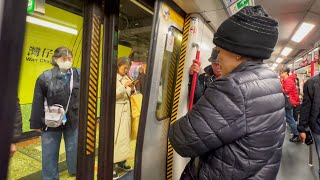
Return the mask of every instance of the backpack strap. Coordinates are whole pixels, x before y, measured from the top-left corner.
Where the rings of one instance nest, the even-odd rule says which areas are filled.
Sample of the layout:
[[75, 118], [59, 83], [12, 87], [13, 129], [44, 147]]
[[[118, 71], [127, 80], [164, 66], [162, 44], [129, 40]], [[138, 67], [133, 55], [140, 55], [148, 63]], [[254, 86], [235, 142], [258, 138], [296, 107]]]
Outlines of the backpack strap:
[[[52, 73], [51, 69], [49, 70], [44, 71], [44, 73], [43, 73], [45, 78], [45, 82], [49, 82], [48, 86], [50, 86], [52, 77], [53, 76]], [[47, 99], [48, 98], [44, 97], [44, 108], [46, 112], [49, 108], [48, 104]]]
[[77, 72], [79, 77], [80, 77], [81, 73], [81, 69], [79, 68], [75, 68]]
[[53, 75], [52, 74], [52, 70], [45, 70], [47, 71], [43, 71], [45, 72], [43, 73], [46, 80], [51, 80], [51, 79]]

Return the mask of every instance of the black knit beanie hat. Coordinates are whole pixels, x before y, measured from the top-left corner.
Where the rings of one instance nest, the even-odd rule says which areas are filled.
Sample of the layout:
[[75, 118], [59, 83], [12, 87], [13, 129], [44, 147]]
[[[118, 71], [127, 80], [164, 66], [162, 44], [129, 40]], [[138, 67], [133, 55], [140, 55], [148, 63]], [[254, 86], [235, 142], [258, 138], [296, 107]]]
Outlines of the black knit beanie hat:
[[225, 20], [219, 27], [217, 31], [214, 35], [213, 43], [217, 46], [240, 55], [246, 56], [258, 59], [268, 59], [273, 51], [278, 39], [278, 22], [267, 14], [263, 7], [259, 6], [247, 6], [242, 9], [237, 13]]

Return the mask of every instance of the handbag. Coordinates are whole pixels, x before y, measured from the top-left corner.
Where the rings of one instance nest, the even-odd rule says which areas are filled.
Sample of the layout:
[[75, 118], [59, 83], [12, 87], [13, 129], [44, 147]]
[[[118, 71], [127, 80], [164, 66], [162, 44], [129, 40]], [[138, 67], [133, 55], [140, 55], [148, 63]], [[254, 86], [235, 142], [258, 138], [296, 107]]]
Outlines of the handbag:
[[305, 131], [306, 135], [305, 144], [308, 145], [314, 144], [313, 143], [313, 138], [312, 134], [310, 130], [307, 130]]
[[51, 128], [55, 128], [60, 126], [63, 124], [64, 126], [66, 122], [66, 118], [64, 118], [68, 110], [71, 97], [72, 93], [73, 85], [73, 70], [71, 69], [70, 88], [70, 93], [68, 101], [66, 108], [66, 110], [64, 110], [63, 106], [59, 104], [53, 104], [52, 106], [48, 106], [47, 100], [45, 97], [44, 104], [45, 110], [44, 108], [45, 114], [45, 125], [47, 126], [46, 129], [49, 127]]
[[141, 93], [137, 93], [130, 96], [131, 110], [131, 121], [132, 119], [131, 128], [131, 140], [133, 140], [137, 139], [138, 130], [140, 117], [141, 111], [142, 101], [143, 95]]

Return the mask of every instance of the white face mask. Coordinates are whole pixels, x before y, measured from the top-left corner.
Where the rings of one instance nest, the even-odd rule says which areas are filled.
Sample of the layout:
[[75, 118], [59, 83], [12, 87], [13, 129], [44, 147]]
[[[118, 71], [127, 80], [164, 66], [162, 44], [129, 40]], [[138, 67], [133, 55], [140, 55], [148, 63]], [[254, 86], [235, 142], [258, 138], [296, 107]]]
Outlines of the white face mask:
[[59, 67], [62, 71], [66, 71], [72, 67], [72, 62], [70, 61], [66, 61], [64, 62], [57, 62], [57, 63]]

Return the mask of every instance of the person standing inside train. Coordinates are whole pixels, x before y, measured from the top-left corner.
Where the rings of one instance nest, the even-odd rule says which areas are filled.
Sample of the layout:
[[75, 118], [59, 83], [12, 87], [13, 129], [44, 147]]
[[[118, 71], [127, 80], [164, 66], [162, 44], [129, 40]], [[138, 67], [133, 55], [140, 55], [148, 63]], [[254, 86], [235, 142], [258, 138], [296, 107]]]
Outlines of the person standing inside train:
[[126, 160], [131, 157], [130, 137], [131, 125], [131, 114], [130, 95], [136, 92], [133, 80], [127, 75], [131, 66], [131, 62], [129, 58], [124, 57], [120, 57], [117, 61], [117, 72], [116, 95], [116, 103], [115, 124], [114, 147], [114, 165], [113, 178], [115, 179], [119, 178], [119, 169], [127, 172], [133, 170], [130, 166], [126, 164]]
[[[312, 77], [305, 82], [303, 88], [303, 99], [300, 111], [300, 117], [299, 121], [298, 130], [300, 133], [300, 138], [302, 142], [305, 142], [306, 137], [306, 133], [305, 132], [310, 128], [312, 133], [315, 144], [316, 150], [318, 156], [318, 160], [320, 163], [320, 90], [319, 92], [320, 86], [320, 74], [317, 75], [313, 77]], [[318, 173], [320, 178], [320, 164], [319, 169]]]
[[270, 58], [278, 39], [278, 22], [267, 14], [261, 6], [246, 6], [237, 13], [225, 20], [214, 35], [213, 43], [217, 46], [216, 52], [222, 73], [222, 78], [217, 79], [214, 83], [209, 84], [204, 94], [187, 114], [171, 125], [169, 131], [170, 142], [177, 153], [184, 157], [191, 157], [191, 161], [187, 165], [181, 177], [182, 180], [196, 179], [203, 180], [221, 179], [226, 180], [238, 180], [243, 179], [266, 180], [276, 179], [280, 164], [285, 133], [285, 101], [277, 74], [266, 65], [262, 60]]
[[[58, 160], [59, 162], [59, 152], [62, 135], [63, 134], [65, 145], [68, 173], [74, 175], [76, 174], [77, 154], [78, 134], [79, 112], [80, 73], [80, 69], [72, 68], [73, 56], [71, 50], [65, 47], [59, 47], [54, 51], [54, 55], [52, 57], [52, 62], [53, 68], [45, 71], [40, 75], [36, 81], [34, 92], [30, 122], [30, 128], [41, 133], [42, 157], [42, 180], [55, 180], [59, 179]], [[63, 117], [65, 124], [55, 127], [48, 123], [45, 116], [45, 110], [52, 108], [55, 103], [62, 106], [66, 112]]]
[[[195, 104], [200, 98], [204, 93], [210, 83], [217, 79], [221, 77], [221, 71], [219, 63], [217, 60], [216, 54], [214, 54], [215, 50], [216, 49], [213, 49], [211, 55], [211, 57], [207, 60], [212, 63], [211, 64], [211, 65], [206, 66], [204, 69], [205, 73], [200, 74], [197, 79], [196, 84], [193, 104]], [[194, 72], [197, 73], [199, 72], [200, 68], [200, 63], [198, 63], [195, 59], [189, 70], [189, 82], [188, 86], [189, 92], [190, 93], [192, 81], [192, 76]]]
[[136, 89], [141, 93], [143, 93], [144, 88], [145, 86], [145, 82], [144, 82], [146, 78], [145, 71], [143, 67], [141, 67], [143, 66], [139, 67], [139, 72], [138, 76], [136, 80], [137, 81], [136, 85]]
[[290, 128], [293, 135], [289, 140], [291, 142], [300, 142], [299, 135], [299, 133], [297, 129], [297, 124], [294, 118], [293, 113], [293, 109], [294, 107], [298, 107], [300, 104], [300, 100], [298, 92], [296, 86], [295, 82], [296, 76], [297, 75], [293, 74], [289, 76], [290, 70], [291, 69], [287, 67], [283, 67], [282, 69], [281, 67], [279, 74], [282, 81], [282, 85], [283, 91], [285, 94], [289, 96], [290, 102], [292, 104], [293, 108], [289, 109], [286, 109], [286, 120]]

